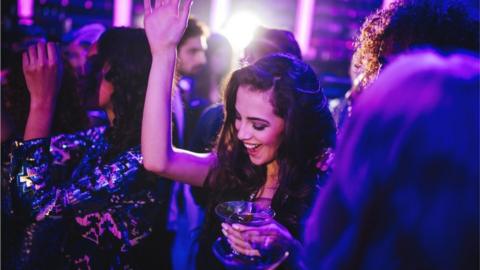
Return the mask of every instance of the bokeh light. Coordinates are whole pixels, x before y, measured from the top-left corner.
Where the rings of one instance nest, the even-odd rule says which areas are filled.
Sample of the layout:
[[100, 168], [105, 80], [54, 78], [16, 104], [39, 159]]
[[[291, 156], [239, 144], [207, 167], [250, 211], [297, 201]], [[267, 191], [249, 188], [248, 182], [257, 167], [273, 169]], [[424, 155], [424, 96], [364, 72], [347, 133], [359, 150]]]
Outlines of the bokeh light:
[[228, 39], [232, 45], [234, 50], [237, 53], [241, 52], [246, 47], [253, 37], [255, 30], [258, 26], [262, 25], [262, 22], [258, 16], [252, 12], [243, 11], [234, 14], [230, 17], [232, 18], [226, 22], [225, 27], [221, 29], [220, 33], [224, 35]]

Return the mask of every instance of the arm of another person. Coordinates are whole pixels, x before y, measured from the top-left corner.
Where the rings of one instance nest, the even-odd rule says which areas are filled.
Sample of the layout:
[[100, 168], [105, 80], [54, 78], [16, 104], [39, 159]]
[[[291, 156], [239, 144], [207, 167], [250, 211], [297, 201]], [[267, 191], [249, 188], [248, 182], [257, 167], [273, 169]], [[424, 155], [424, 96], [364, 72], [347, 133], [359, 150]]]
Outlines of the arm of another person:
[[30, 108], [25, 129], [24, 140], [43, 138], [49, 136], [56, 104], [56, 100], [59, 89], [63, 71], [58, 48], [51, 42], [46, 43], [40, 42], [35, 45], [30, 46], [27, 52], [22, 53], [22, 63], [26, 84], [30, 94]]
[[145, 12], [145, 28], [152, 55], [152, 64], [149, 76], [142, 125], [142, 142], [141, 147], [145, 168], [159, 175], [197, 186], [202, 186], [211, 167], [214, 163], [216, 158], [213, 153], [199, 154], [180, 149], [176, 149], [172, 146], [171, 133], [171, 94], [176, 58], [176, 47], [184, 32], [189, 14], [191, 0], [185, 0], [179, 9], [179, 0], [163, 1], [157, 0], [152, 8], [150, 0], [144, 0]]
[[20, 206], [23, 211], [30, 216], [38, 220], [43, 219], [46, 215], [59, 214], [60, 210], [64, 208], [66, 201], [62, 199], [63, 190], [68, 188], [72, 178], [71, 173], [72, 173], [71, 166], [67, 165], [79, 158], [72, 158], [79, 153], [83, 153], [93, 140], [103, 133], [105, 129], [99, 128], [92, 129], [72, 134], [62, 134], [56, 137], [50, 138], [41, 138], [15, 142], [12, 149], [12, 162], [10, 170], [10, 179], [12, 190], [15, 195], [15, 201], [16, 207]]
[[[78, 166], [73, 175], [65, 164], [66, 162], [54, 164], [55, 154], [49, 138], [42, 138], [16, 143], [13, 150], [13, 181], [15, 185], [16, 195], [23, 208], [29, 215], [37, 220], [41, 220], [50, 215], [61, 215], [64, 209], [84, 209], [98, 207], [99, 202], [103, 200], [107, 201], [110, 195], [126, 189], [133, 183], [142, 163], [142, 158], [138, 147], [124, 152], [109, 163], [98, 166], [87, 166], [80, 172]], [[58, 137], [63, 145], [73, 144], [79, 142], [78, 146], [68, 146], [63, 150], [67, 156], [77, 148], [84, 148], [89, 146], [85, 142], [101, 133], [101, 129], [96, 128], [73, 134], [61, 135], [52, 139], [52, 145]]]

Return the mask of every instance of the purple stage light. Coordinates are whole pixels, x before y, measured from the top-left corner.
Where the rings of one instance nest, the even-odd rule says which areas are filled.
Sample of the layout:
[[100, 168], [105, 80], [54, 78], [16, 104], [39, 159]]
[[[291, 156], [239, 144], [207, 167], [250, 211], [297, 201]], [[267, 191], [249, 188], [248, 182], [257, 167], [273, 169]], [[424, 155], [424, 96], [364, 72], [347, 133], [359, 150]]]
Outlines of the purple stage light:
[[85, 9], [92, 9], [93, 5], [93, 2], [91, 1], [86, 1], [84, 4]]
[[312, 28], [314, 11], [315, 7], [315, 0], [299, 0], [297, 6], [296, 18], [295, 31], [295, 35], [300, 47], [303, 54], [307, 59], [309, 54], [310, 48], [310, 41]]
[[32, 0], [18, 0], [17, 5], [17, 14], [19, 18], [19, 23], [22, 24], [27, 25], [31, 25], [33, 22], [32, 18], [33, 16], [34, 1]]
[[113, 26], [117, 27], [121, 26], [125, 26], [127, 27], [131, 26], [132, 3], [132, 0], [114, 0], [114, 5]]

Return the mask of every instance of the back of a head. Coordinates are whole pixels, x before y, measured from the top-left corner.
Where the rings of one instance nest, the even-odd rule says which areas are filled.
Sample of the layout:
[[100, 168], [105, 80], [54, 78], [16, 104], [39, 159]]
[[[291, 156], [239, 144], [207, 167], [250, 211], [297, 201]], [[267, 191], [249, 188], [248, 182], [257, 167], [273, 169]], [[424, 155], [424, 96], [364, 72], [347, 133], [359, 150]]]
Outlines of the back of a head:
[[230, 43], [226, 37], [220, 34], [213, 34], [208, 37], [207, 42], [207, 47], [206, 54], [210, 72], [214, 72], [214, 74], [224, 75], [228, 73], [231, 69], [233, 57], [233, 49]]
[[143, 29], [126, 28], [122, 27], [109, 29], [100, 37], [98, 45], [98, 56], [103, 65], [107, 64], [108, 70], [105, 75], [105, 79], [113, 84], [113, 92], [111, 99], [115, 116], [111, 136], [111, 141], [113, 148], [112, 153], [117, 153], [140, 143], [140, 135], [142, 114], [151, 63], [152, 59], [146, 35]]
[[395, 2], [385, 9], [380, 9], [368, 17], [362, 26], [360, 35], [355, 44], [356, 49], [352, 61], [351, 70], [352, 80], [362, 73], [363, 79], [360, 87], [365, 87], [377, 77], [381, 67], [393, 59], [396, 55], [420, 48], [427, 48], [432, 47], [447, 53], [460, 50], [467, 50], [477, 54], [479, 53], [480, 32], [478, 18], [473, 15], [463, 1], [448, 0], [444, 1], [428, 0], [401, 0]]
[[[329, 190], [317, 203], [317, 210], [321, 208], [320, 201], [325, 205], [333, 200], [324, 201], [335, 193], [341, 203], [335, 208], [324, 208], [311, 217], [310, 225], [319, 226], [319, 217], [328, 219], [328, 211], [344, 212], [347, 217], [336, 243], [340, 243], [318, 262], [319, 257], [310, 260], [313, 266], [321, 265], [327, 269], [437, 269], [478, 269], [479, 183], [479, 99], [480, 71], [478, 58], [469, 55], [457, 54], [447, 57], [429, 52], [400, 57], [383, 72], [375, 83], [362, 94], [340, 139], [336, 167]], [[326, 250], [327, 246], [322, 240], [311, 244], [310, 258], [318, 250]], [[317, 238], [322, 239], [322, 231]]]
[[390, 19], [390, 23], [385, 27], [384, 38], [385, 42], [390, 42], [387, 46], [391, 46], [392, 53], [396, 54], [419, 47], [426, 46], [432, 46], [439, 50], [448, 51], [446, 52], [462, 49], [469, 50], [478, 54], [480, 49], [479, 46], [479, 22], [469, 10], [467, 5], [461, 1], [454, 1], [450, 0], [444, 1], [422, 0], [404, 0], [396, 9]]
[[258, 27], [256, 31], [252, 40], [245, 50], [245, 59], [247, 62], [252, 63], [261, 58], [268, 55], [278, 53], [288, 54], [301, 60], [302, 56], [300, 48], [292, 32], [285, 30], [270, 28], [262, 27]]
[[75, 31], [71, 32], [67, 34], [63, 37], [63, 43], [77, 43], [83, 46], [89, 47], [98, 41], [98, 40], [102, 34], [106, 29], [102, 24], [96, 23], [86, 25]]
[[107, 80], [111, 81], [114, 85], [116, 91], [118, 86], [128, 89], [133, 87], [140, 94], [144, 94], [147, 82], [148, 75], [151, 63], [151, 55], [145, 32], [143, 29], [126, 28], [125, 27], [108, 29], [100, 38], [98, 44], [98, 55], [102, 64], [108, 64], [109, 70], [106, 75]]
[[233, 49], [230, 43], [226, 37], [220, 34], [218, 34], [214, 33], [209, 36], [207, 40], [207, 49], [206, 54], [207, 52], [207, 57], [219, 50], [225, 50], [229, 52], [230, 54], [230, 58], [232, 57], [233, 53]]

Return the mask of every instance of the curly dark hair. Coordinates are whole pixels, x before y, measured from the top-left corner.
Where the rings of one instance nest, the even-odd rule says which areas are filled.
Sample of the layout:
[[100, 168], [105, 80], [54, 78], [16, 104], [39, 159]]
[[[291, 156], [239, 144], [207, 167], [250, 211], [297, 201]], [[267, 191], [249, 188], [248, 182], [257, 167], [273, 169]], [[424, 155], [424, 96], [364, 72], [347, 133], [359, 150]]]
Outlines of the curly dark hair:
[[431, 46], [443, 51], [448, 51], [464, 49], [479, 53], [479, 20], [470, 15], [467, 7], [461, 2], [448, 0], [444, 1], [424, 0], [404, 0], [394, 2], [387, 8], [378, 10], [368, 17], [362, 26], [355, 43], [355, 52], [353, 56], [350, 73], [352, 78], [360, 91], [372, 82], [377, 77], [382, 65], [388, 60], [388, 56], [396, 55], [409, 50], [421, 47]]
[[[285, 120], [285, 128], [282, 134], [282, 139], [276, 156], [279, 166], [279, 186], [272, 202], [272, 207], [276, 210], [281, 209], [287, 200], [304, 202], [314, 193], [318, 178], [321, 173], [316, 167], [319, 155], [328, 149], [335, 146], [336, 130], [334, 122], [327, 105], [327, 100], [319, 86], [315, 73], [309, 66], [300, 60], [288, 55], [275, 54], [261, 59], [254, 64], [238, 70], [233, 73], [229, 81], [224, 95], [225, 105], [225, 120], [217, 142], [216, 151], [218, 158], [218, 163], [211, 171], [207, 180], [207, 185], [213, 192], [207, 210], [207, 225], [211, 220], [214, 206], [220, 202], [233, 199], [244, 199], [257, 192], [266, 183], [266, 165], [259, 166], [252, 164], [241, 141], [237, 137], [237, 131], [235, 127], [236, 111], [235, 107], [237, 92], [240, 85], [249, 85], [259, 92], [272, 91], [272, 104], [274, 108], [274, 113]], [[300, 211], [290, 211], [284, 216], [277, 216], [277, 220], [289, 229], [297, 226], [308, 206], [304, 205]]]
[[[78, 81], [73, 68], [66, 59], [63, 59], [63, 66], [64, 70], [52, 123], [51, 131], [52, 135], [57, 135], [63, 133], [72, 133], [84, 129], [88, 127], [88, 120], [86, 112], [80, 101], [77, 87]], [[8, 70], [7, 81], [5, 87], [2, 87], [2, 109], [11, 118], [12, 122], [15, 126], [15, 136], [22, 139], [29, 113], [30, 95], [26, 83], [22, 68], [21, 51], [12, 55], [12, 61]]]
[[112, 127], [108, 133], [108, 139], [111, 146], [104, 161], [107, 161], [126, 149], [136, 146], [140, 144], [141, 128], [141, 123], [149, 72], [152, 59], [145, 31], [141, 29], [126, 28], [122, 27], [109, 29], [100, 37], [98, 45], [98, 53], [99, 61], [104, 64], [108, 64], [110, 68], [105, 75], [105, 79], [112, 83], [114, 91], [110, 98], [113, 105], [114, 117]]

